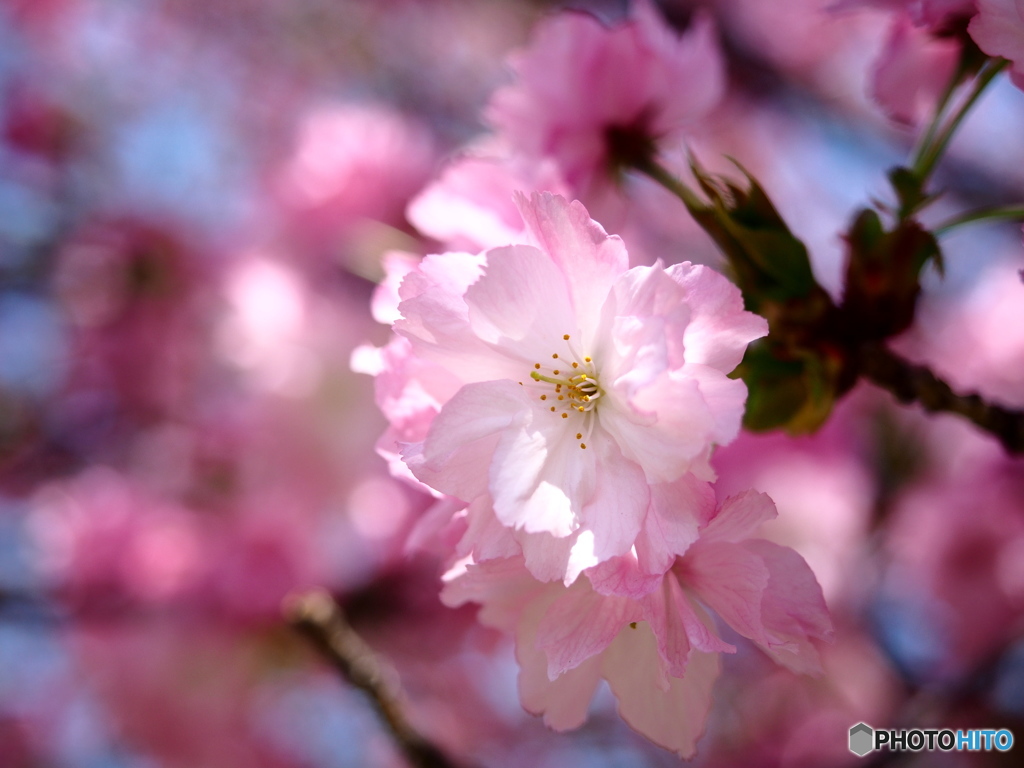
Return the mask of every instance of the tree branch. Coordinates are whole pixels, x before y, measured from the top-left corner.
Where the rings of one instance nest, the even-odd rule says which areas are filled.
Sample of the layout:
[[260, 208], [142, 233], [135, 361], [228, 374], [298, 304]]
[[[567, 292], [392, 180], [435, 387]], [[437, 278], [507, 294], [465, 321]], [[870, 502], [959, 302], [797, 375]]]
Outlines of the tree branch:
[[988, 403], [979, 394], [958, 395], [941, 379], [925, 366], [913, 364], [892, 352], [881, 344], [864, 344], [860, 350], [860, 371], [864, 377], [893, 394], [902, 403], [917, 402], [929, 412], [946, 412], [961, 415], [998, 438], [1010, 454], [1024, 454], [1024, 413]]
[[443, 751], [415, 730], [405, 717], [401, 704], [401, 696], [397, 686], [389, 685], [384, 666], [373, 650], [348, 623], [340, 608], [330, 595], [323, 591], [318, 590], [286, 599], [283, 608], [286, 619], [295, 629], [307, 637], [319, 651], [342, 675], [349, 683], [365, 692], [372, 702], [378, 714], [409, 763], [417, 768], [458, 768], [458, 764], [447, 757]]

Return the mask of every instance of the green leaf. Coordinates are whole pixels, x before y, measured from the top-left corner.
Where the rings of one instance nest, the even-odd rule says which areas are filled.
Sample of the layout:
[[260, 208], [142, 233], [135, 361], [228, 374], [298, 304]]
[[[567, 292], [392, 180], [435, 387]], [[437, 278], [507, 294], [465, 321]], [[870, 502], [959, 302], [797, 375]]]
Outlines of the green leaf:
[[750, 346], [740, 365], [732, 375], [743, 379], [749, 389], [743, 427], [753, 431], [764, 431], [782, 429], [791, 434], [802, 434], [814, 432], [827, 420], [840, 394], [839, 370], [817, 355], [809, 354], [786, 360], [778, 355], [785, 352], [769, 341], [765, 340]]

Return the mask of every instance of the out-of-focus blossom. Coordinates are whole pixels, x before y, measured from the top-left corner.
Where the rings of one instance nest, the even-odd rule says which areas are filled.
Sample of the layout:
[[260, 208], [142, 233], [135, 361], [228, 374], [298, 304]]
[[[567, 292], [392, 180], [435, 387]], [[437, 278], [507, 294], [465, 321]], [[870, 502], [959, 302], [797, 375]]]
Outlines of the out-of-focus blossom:
[[409, 204], [408, 217], [420, 232], [445, 244], [449, 249], [476, 252], [490, 248], [527, 242], [523, 221], [514, 200], [514, 193], [519, 190], [543, 191], [565, 195], [569, 192], [561, 178], [555, 163], [550, 160], [528, 160], [503, 151], [492, 142], [492, 147], [483, 147], [451, 163], [436, 181], [428, 186]]
[[26, 85], [22, 87], [13, 87], [4, 100], [4, 116], [1, 124], [3, 139], [14, 149], [56, 163], [66, 160], [72, 152], [81, 127], [77, 124], [75, 116], [63, 105]]
[[717, 17], [725, 30], [755, 55], [767, 59], [790, 79], [806, 84], [831, 96], [839, 96], [848, 103], [860, 101], [863, 95], [863, 73], [865, 58], [876, 45], [880, 32], [877, 20], [866, 15], [862, 18], [830, 13], [828, 0], [715, 0], [714, 6], [719, 10]]
[[74, 363], [67, 384], [72, 391], [89, 390], [115, 394], [121, 408], [146, 418], [181, 406], [197, 373], [203, 344], [204, 298], [208, 296], [208, 278], [216, 273], [208, 251], [185, 234], [161, 224], [130, 218], [92, 221], [80, 228], [62, 244], [54, 277], [54, 287], [73, 329]]
[[295, 152], [287, 161], [280, 174], [279, 187], [284, 205], [291, 214], [288, 221], [297, 228], [294, 235], [297, 241], [334, 248], [339, 238], [352, 234], [353, 228], [365, 222], [377, 222], [400, 227], [407, 202], [422, 186], [432, 172], [436, 153], [431, 136], [423, 126], [387, 107], [376, 105], [338, 105], [322, 107], [311, 112], [301, 123]]
[[1024, 289], [1017, 274], [1018, 264], [1005, 261], [991, 266], [980, 274], [971, 290], [957, 302], [936, 301], [926, 304], [920, 311], [921, 321], [911, 335], [899, 341], [911, 356], [923, 358], [959, 391], [977, 390], [1012, 407], [1024, 407]]
[[218, 332], [218, 346], [223, 357], [247, 373], [255, 388], [296, 396], [310, 393], [321, 374], [321, 363], [311, 347], [316, 300], [295, 270], [264, 254], [252, 253], [242, 257], [227, 274], [225, 290], [229, 308]]
[[907, 125], [916, 125], [931, 113], [955, 72], [964, 45], [957, 33], [962, 34], [967, 22], [975, 12], [975, 0], [841, 0], [830, 7], [837, 11], [869, 6], [881, 7], [894, 11], [893, 18], [882, 52], [874, 64], [871, 81], [871, 95], [893, 121]]
[[699, 14], [691, 27], [682, 38], [669, 29], [652, 3], [643, 0], [633, 4], [633, 19], [610, 30], [589, 14], [561, 13], [537, 26], [531, 45], [511, 60], [518, 81], [494, 94], [486, 116], [513, 149], [532, 159], [553, 158], [576, 196], [587, 200], [600, 195], [616, 165], [651, 149], [655, 143], [677, 140], [687, 127], [706, 115], [717, 104], [724, 87], [724, 71], [711, 20]]
[[651, 502], [650, 485], [676, 481], [690, 472], [710, 479], [710, 446], [735, 437], [746, 393], [743, 383], [726, 377], [739, 362], [747, 343], [766, 332], [766, 322], [744, 311], [738, 290], [715, 272], [686, 264], [628, 269], [628, 256], [619, 238], [608, 237], [579, 203], [547, 194], [519, 200], [533, 245], [490, 250], [477, 258], [462, 253], [428, 257], [404, 279], [395, 330], [410, 343], [391, 363], [407, 376], [424, 377], [414, 385], [399, 373], [395, 390], [411, 397], [455, 391], [432, 419], [432, 407], [416, 407], [416, 430], [429, 429], [424, 442], [406, 445], [401, 452], [413, 474], [428, 487], [475, 505], [491, 507], [500, 525], [523, 532], [527, 561], [541, 579], [563, 578], [570, 583], [583, 568], [628, 551], [633, 546]]
[[[1006, 644], [1024, 615], [1024, 487], [1021, 461], [1001, 457], [994, 451], [963, 451], [900, 498], [888, 543], [893, 560], [887, 575], [886, 593], [895, 599], [923, 607], [925, 619], [901, 651], [921, 658], [919, 672], [946, 679], [966, 672]], [[954, 429], [939, 430], [935, 437], [970, 445], [969, 428], [953, 423]]]
[[598, 680], [606, 679], [617, 699], [622, 719], [654, 742], [685, 757], [693, 756], [711, 705], [711, 689], [719, 671], [718, 653], [737, 650], [717, 636], [702, 605], [711, 609], [734, 630], [756, 642], [777, 661], [801, 672], [821, 673], [819, 658], [812, 640], [831, 640], [831, 624], [819, 588], [803, 560], [793, 550], [750, 538], [763, 522], [776, 516], [773, 503], [763, 494], [748, 493], [728, 499], [716, 512], [713, 499], [694, 515], [701, 529], [675, 552], [680, 557], [665, 575], [650, 580], [637, 572], [635, 558], [619, 558], [589, 570], [571, 586], [535, 581], [519, 558], [456, 566], [449, 573], [443, 597], [451, 606], [473, 601], [481, 604], [480, 621], [515, 635], [520, 672], [520, 696], [524, 707], [558, 730], [574, 729], [583, 722]]
[[892, 120], [909, 125], [916, 125], [933, 110], [954, 72], [960, 55], [960, 43], [954, 39], [933, 37], [927, 30], [914, 25], [908, 16], [900, 15], [894, 20], [881, 55], [874, 65], [871, 84], [871, 95]]
[[98, 468], [90, 470], [71, 483], [48, 487], [38, 497], [31, 524], [39, 554], [39, 565], [48, 581], [56, 585], [71, 603], [103, 608], [103, 602], [160, 602], [178, 600], [198, 586], [208, 562], [209, 547], [196, 520], [188, 510], [175, 503], [159, 499], [130, 483], [113, 471]]
[[981, 49], [990, 55], [1008, 59], [1012, 62], [1011, 77], [1017, 86], [1024, 89], [1024, 4], [1019, 0], [977, 0], [978, 13], [969, 26], [969, 33]]

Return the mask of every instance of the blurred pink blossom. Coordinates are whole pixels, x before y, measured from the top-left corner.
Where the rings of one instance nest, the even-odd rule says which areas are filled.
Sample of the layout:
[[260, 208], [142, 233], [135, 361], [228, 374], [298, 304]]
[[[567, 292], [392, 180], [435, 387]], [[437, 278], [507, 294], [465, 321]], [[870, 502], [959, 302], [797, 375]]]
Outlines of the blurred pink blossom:
[[[985, 455], [975, 449], [974, 456], [960, 452], [901, 497], [893, 518], [887, 545], [893, 560], [886, 579], [889, 591], [903, 598], [929, 607], [936, 625], [921, 630], [922, 634], [937, 638], [941, 648], [934, 673], [940, 677], [962, 675], [1008, 643], [1024, 618], [1024, 486], [1020, 460], [1010, 460], [991, 450]], [[971, 430], [956, 423], [957, 429], [937, 430], [936, 438], [970, 443], [962, 434]]]
[[131, 483], [110, 469], [93, 468], [68, 483], [48, 486], [39, 493], [30, 523], [39, 554], [39, 566], [48, 580], [57, 585], [71, 603], [92, 607], [98, 601], [122, 600], [148, 602], [180, 600], [197, 587], [204, 574], [210, 553], [209, 544], [192, 514], [180, 505], [160, 499]]
[[880, 7], [893, 10], [893, 18], [882, 52], [874, 64], [871, 80], [871, 95], [893, 121], [907, 125], [916, 125], [931, 114], [955, 72], [964, 45], [956, 33], [962, 33], [966, 23], [975, 12], [976, 0], [840, 0], [830, 7], [838, 11], [868, 6]]
[[70, 390], [108, 389], [117, 395], [121, 408], [146, 418], [182, 406], [201, 366], [205, 312], [209, 307], [209, 280], [217, 273], [208, 248], [196, 243], [185, 229], [132, 217], [99, 217], [84, 224], [61, 244], [54, 275], [54, 288], [74, 332], [72, 366], [68, 384]]
[[516, 190], [544, 191], [565, 195], [569, 192], [553, 161], [528, 159], [502, 150], [494, 141], [488, 145], [457, 159], [445, 168], [440, 177], [429, 185], [412, 200], [407, 212], [409, 219], [422, 233], [439, 241], [452, 250], [468, 250], [473, 252], [526, 241], [525, 225], [514, 200]]
[[489, 121], [514, 150], [532, 159], [554, 158], [575, 196], [589, 200], [605, 186], [616, 161], [609, 140], [613, 131], [637, 143], [679, 140], [682, 131], [708, 113], [720, 99], [725, 85], [723, 64], [709, 17], [697, 15], [691, 28], [680, 38], [667, 26], [653, 3], [643, 0], [633, 4], [633, 18], [611, 30], [586, 13], [561, 13], [537, 26], [531, 45], [510, 60], [518, 82], [495, 92], [486, 114]]
[[926, 30], [914, 25], [906, 14], [901, 14], [894, 19], [882, 52], [872, 71], [871, 95], [893, 121], [909, 125], [916, 125], [928, 116], [934, 109], [954, 72], [960, 55], [961, 45], [955, 39], [934, 37]]
[[999, 56], [1010, 60], [1012, 64], [1011, 76], [1017, 87], [1024, 88], [1024, 2], [1020, 0], [977, 0], [978, 13], [970, 24], [969, 33], [983, 51], [992, 56]]
[[912, 357], [922, 358], [958, 391], [978, 390], [984, 395], [1012, 407], [1024, 407], [1024, 289], [1017, 273], [1016, 255], [982, 270], [967, 294], [955, 302], [936, 300], [926, 303], [920, 310], [920, 320], [913, 332], [899, 340], [900, 347]]
[[277, 187], [296, 240], [328, 248], [366, 222], [379, 222], [392, 226], [402, 226], [405, 205], [429, 177], [433, 169], [436, 151], [432, 137], [425, 127], [384, 105], [346, 104], [325, 106], [312, 110], [303, 118], [293, 153], [281, 169]]

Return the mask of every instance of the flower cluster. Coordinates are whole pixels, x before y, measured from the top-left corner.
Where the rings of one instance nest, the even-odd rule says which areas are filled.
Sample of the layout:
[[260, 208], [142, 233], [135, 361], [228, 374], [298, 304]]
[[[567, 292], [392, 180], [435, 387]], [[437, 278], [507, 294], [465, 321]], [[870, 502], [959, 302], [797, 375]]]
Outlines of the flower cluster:
[[560, 730], [581, 724], [598, 677], [609, 680], [625, 720], [654, 741], [685, 756], [693, 753], [709, 708], [711, 684], [720, 668], [716, 653], [736, 650], [718, 638], [705, 607], [788, 666], [808, 673], [818, 669], [812, 639], [827, 639], [831, 630], [821, 593], [808, 567], [795, 552], [750, 537], [776, 510], [767, 497], [749, 492], [716, 504], [710, 451], [738, 433], [746, 395], [743, 382], [729, 377], [749, 342], [767, 333], [766, 321], [744, 310], [740, 292], [719, 273], [688, 263], [631, 268], [621, 239], [606, 234], [581, 204], [549, 193], [517, 197], [527, 243], [493, 248], [479, 255], [451, 253], [426, 257], [420, 264], [393, 258], [391, 279], [377, 292], [377, 317], [392, 321], [396, 336], [386, 349], [360, 351], [356, 367], [378, 375], [377, 397], [391, 426], [381, 446], [396, 474], [410, 476], [446, 500], [433, 520], [454, 543], [444, 600], [453, 605], [471, 601], [484, 605], [480, 620], [516, 635], [523, 704]]
[[[447, 546], [448, 566], [442, 598], [449, 605], [480, 603], [479, 621], [515, 637], [522, 705], [559, 731], [581, 725], [599, 679], [608, 680], [624, 720], [652, 741], [683, 756], [693, 756], [707, 717], [721, 653], [737, 650], [717, 635], [715, 616], [789, 668], [810, 674], [821, 671], [815, 642], [831, 638], [831, 622], [814, 575], [795, 551], [754, 538], [761, 523], [776, 516], [770, 498], [752, 491], [717, 500], [711, 453], [739, 433], [747, 392], [743, 381], [730, 377], [750, 342], [767, 334], [766, 320], [745, 310], [739, 290], [717, 271], [687, 262], [634, 267], [622, 239], [607, 234], [582, 203], [620, 220], [612, 180], [624, 164], [638, 162], [710, 112], [724, 90], [723, 68], [710, 21], [699, 14], [682, 37], [669, 30], [652, 4], [639, 2], [628, 21], [610, 29], [585, 14], [562, 14], [545, 21], [512, 65], [519, 79], [496, 93], [486, 114], [498, 131], [476, 155], [458, 160], [409, 207], [415, 226], [460, 250], [418, 259], [393, 253], [374, 301], [374, 316], [395, 330], [387, 347], [359, 349], [353, 366], [376, 377], [377, 400], [390, 425], [377, 446], [394, 473], [440, 498], [413, 536], [417, 542], [433, 535]], [[516, 189], [548, 190], [527, 196]]]

